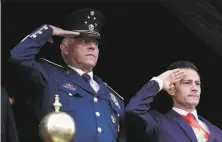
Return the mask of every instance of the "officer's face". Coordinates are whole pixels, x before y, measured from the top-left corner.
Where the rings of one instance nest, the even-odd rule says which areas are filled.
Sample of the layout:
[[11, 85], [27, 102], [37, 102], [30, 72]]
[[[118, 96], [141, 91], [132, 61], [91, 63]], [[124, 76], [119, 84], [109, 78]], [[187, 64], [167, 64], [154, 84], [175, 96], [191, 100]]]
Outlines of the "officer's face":
[[69, 62], [70, 63], [77, 67], [78, 67], [81, 69], [92, 70], [95, 66], [97, 62], [99, 53], [98, 45], [98, 41], [96, 39], [92, 38], [82, 38], [78, 37], [73, 40], [72, 44], [69, 45], [68, 50], [67, 58]]
[[174, 91], [173, 99], [174, 103], [177, 107], [180, 107], [190, 109], [194, 108], [198, 105], [200, 98], [201, 89], [200, 82], [200, 78], [198, 74], [195, 70], [191, 69], [181, 69], [183, 70], [185, 75], [184, 75], [183, 79], [179, 82], [175, 84]]

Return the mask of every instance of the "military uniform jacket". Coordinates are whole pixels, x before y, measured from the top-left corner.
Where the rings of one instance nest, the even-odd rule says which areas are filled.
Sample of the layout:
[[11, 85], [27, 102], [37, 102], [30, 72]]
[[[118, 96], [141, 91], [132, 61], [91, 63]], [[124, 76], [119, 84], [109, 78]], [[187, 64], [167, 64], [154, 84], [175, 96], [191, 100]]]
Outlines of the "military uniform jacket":
[[18, 71], [25, 73], [26, 79], [30, 79], [33, 83], [34, 89], [30, 96], [31, 97], [35, 97], [35, 107], [36, 115], [40, 121], [45, 115], [53, 110], [53, 106], [55, 94], [58, 94], [62, 105], [61, 111], [67, 112], [68, 114], [72, 116], [76, 124], [76, 135], [73, 142], [115, 142], [121, 139], [124, 140], [124, 138], [121, 138], [123, 130], [124, 106], [123, 98], [116, 93], [109, 87], [98, 77], [94, 75], [94, 80], [96, 80], [100, 87], [97, 93], [91, 88], [77, 72], [68, 67], [64, 67], [53, 63], [47, 60], [39, 59], [35, 59], [35, 57], [39, 52], [41, 47], [49, 40], [52, 35], [52, 28], [47, 25], [42, 25], [37, 29], [23, 39], [11, 52], [10, 61], [22, 67]]

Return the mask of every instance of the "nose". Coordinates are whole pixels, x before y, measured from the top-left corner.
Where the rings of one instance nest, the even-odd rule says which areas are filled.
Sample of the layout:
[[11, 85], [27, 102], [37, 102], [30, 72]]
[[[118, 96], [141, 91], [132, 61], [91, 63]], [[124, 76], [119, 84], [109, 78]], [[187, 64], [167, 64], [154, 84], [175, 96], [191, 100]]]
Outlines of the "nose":
[[192, 84], [191, 91], [193, 92], [197, 92], [198, 90], [198, 85], [194, 84]]
[[90, 50], [94, 50], [98, 47], [97, 46], [94, 42], [90, 42], [88, 46], [88, 49]]

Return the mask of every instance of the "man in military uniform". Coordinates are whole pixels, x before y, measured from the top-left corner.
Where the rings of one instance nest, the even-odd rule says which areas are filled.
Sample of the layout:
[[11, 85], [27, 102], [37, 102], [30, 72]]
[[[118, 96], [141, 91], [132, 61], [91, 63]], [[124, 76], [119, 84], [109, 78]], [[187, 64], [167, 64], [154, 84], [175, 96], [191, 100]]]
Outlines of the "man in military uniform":
[[[120, 140], [124, 140], [123, 126], [124, 112], [124, 102], [122, 97], [120, 96], [97, 76], [93, 75], [93, 69], [96, 65], [99, 53], [98, 40], [101, 39], [100, 30], [105, 23], [105, 19], [99, 11], [88, 9], [83, 9], [69, 15], [64, 21], [65, 25], [62, 29], [54, 26], [45, 24], [41, 26], [23, 39], [11, 52], [10, 61], [15, 64], [21, 66], [20, 71], [25, 73], [27, 79], [31, 80], [35, 88], [30, 96], [35, 98], [35, 103], [34, 103], [36, 115], [39, 121], [49, 112], [53, 111], [53, 105], [55, 94], [59, 94], [60, 100], [62, 106], [61, 110], [72, 116], [75, 121], [77, 129], [74, 142], [116, 142]], [[64, 37], [60, 47], [66, 66], [61, 66], [45, 59], [35, 59], [36, 55], [40, 52], [40, 48], [45, 44], [53, 41], [52, 36], [60, 36]]]

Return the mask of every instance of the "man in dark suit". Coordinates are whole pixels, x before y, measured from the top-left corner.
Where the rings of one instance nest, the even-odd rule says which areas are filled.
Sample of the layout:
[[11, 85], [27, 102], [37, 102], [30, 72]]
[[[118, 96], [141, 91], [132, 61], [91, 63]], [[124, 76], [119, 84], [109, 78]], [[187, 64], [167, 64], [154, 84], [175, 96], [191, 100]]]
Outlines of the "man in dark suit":
[[1, 87], [1, 142], [19, 142], [19, 139], [16, 126], [14, 119], [13, 111], [12, 110], [9, 99], [8, 94], [5, 88]]
[[[152, 142], [222, 142], [222, 131], [218, 128], [212, 124], [203, 117], [198, 115], [197, 112], [196, 107], [199, 103], [201, 90], [200, 81], [200, 77], [197, 69], [193, 63], [186, 61], [179, 61], [170, 65], [169, 70], [163, 73], [157, 77], [154, 77], [146, 84], [143, 87], [130, 101], [126, 108], [126, 112], [130, 114], [134, 114], [138, 116], [146, 124], [145, 128], [148, 138]], [[165, 115], [158, 112], [151, 108], [150, 105], [154, 100], [159, 91], [163, 89], [169, 93], [173, 100], [173, 108]]]
[[[62, 29], [54, 26], [45, 24], [41, 26], [26, 37], [11, 51], [11, 62], [21, 66], [20, 70], [25, 74], [25, 78], [31, 80], [31, 83], [26, 86], [33, 84], [33, 90], [30, 96], [34, 101], [33, 105], [39, 121], [49, 112], [53, 111], [53, 105], [55, 94], [59, 94], [60, 101], [62, 105], [61, 110], [72, 116], [76, 124], [76, 134], [73, 142], [116, 142], [120, 140], [124, 140], [123, 126], [124, 110], [124, 102], [122, 97], [120, 96], [97, 76], [93, 74], [93, 69], [96, 65], [99, 54], [98, 42], [101, 38], [100, 31], [105, 22], [105, 19], [99, 11], [90, 9], [83, 9], [69, 15], [64, 22]], [[59, 65], [45, 59], [36, 59], [36, 55], [40, 52], [41, 47], [48, 42], [52, 42], [52, 36], [62, 36], [64, 38], [60, 46], [61, 52], [65, 62], [68, 65], [64, 66]]]

